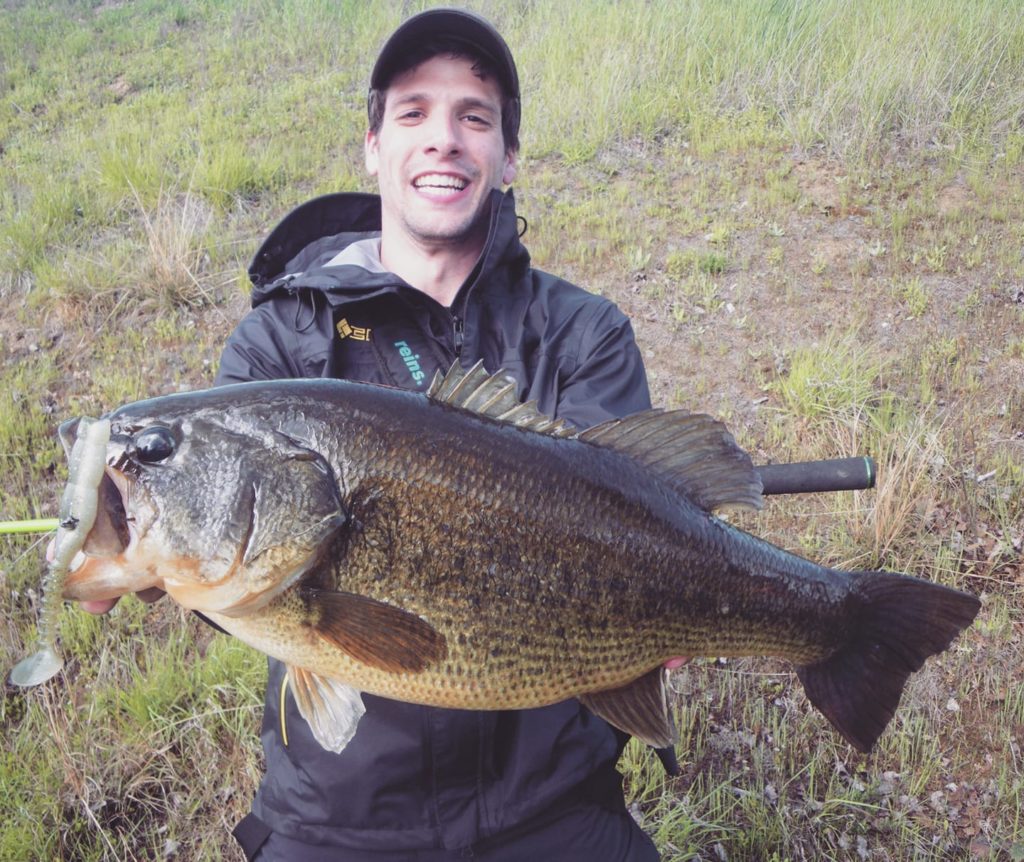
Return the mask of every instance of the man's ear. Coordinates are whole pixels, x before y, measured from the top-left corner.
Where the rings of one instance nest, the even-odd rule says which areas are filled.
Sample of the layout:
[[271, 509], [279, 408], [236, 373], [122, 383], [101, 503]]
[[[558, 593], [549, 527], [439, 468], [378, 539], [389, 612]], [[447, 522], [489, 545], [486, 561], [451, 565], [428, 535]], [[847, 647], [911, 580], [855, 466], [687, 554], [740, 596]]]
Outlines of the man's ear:
[[502, 176], [502, 183], [507, 186], [512, 184], [517, 174], [517, 150], [509, 150], [506, 154], [506, 161]]
[[367, 130], [364, 142], [364, 153], [365, 165], [368, 173], [372, 176], [376, 176], [378, 172], [379, 162], [379, 145], [378, 136], [371, 130]]

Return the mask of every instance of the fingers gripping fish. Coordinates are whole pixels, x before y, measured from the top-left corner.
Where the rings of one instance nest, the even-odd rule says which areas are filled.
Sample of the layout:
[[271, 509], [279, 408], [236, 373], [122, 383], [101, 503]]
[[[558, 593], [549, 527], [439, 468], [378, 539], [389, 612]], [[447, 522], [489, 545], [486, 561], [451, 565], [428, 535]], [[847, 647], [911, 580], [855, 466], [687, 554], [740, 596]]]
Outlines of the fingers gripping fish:
[[576, 697], [612, 724], [660, 748], [676, 740], [665, 692], [663, 662], [677, 655], [776, 655], [794, 661], [810, 701], [860, 750], [870, 749], [894, 713], [907, 678], [972, 622], [980, 604], [974, 595], [888, 572], [847, 572], [821, 567], [738, 530], [711, 514], [721, 506], [759, 507], [762, 489], [752, 463], [720, 423], [704, 415], [652, 410], [579, 432], [518, 402], [510, 378], [455, 367], [425, 395], [344, 381], [296, 380], [251, 383], [152, 399], [120, 408], [107, 416], [111, 430], [97, 521], [64, 588], [67, 598], [98, 600], [158, 585], [184, 606], [204, 613], [233, 635], [288, 664], [289, 690], [323, 746], [340, 751], [355, 731], [362, 691], [422, 704], [471, 709], [525, 709]]

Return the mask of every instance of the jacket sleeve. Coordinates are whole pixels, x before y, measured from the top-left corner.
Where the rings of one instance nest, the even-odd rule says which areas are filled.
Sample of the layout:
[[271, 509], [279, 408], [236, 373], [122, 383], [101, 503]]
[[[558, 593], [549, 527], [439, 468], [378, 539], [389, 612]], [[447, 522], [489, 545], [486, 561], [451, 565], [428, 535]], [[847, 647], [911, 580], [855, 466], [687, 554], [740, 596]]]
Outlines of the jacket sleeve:
[[293, 327], [284, 325], [284, 318], [288, 313], [289, 297], [281, 301], [268, 301], [251, 310], [239, 323], [228, 339], [222, 352], [214, 386], [250, 381], [304, 377]]
[[612, 303], [603, 301], [585, 328], [575, 369], [560, 385], [556, 415], [564, 417], [582, 429], [612, 418], [618, 418], [650, 408], [651, 403], [644, 365], [629, 319]]

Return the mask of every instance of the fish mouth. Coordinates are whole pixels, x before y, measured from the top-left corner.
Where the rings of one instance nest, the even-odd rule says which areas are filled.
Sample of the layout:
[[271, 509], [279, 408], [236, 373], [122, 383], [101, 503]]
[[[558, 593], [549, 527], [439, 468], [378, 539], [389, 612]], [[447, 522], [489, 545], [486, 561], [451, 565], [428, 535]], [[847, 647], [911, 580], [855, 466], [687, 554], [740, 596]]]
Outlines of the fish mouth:
[[141, 532], [128, 504], [130, 497], [130, 479], [108, 462], [96, 491], [97, 496], [96, 519], [81, 549], [71, 561], [63, 591], [64, 598], [81, 601], [93, 601], [115, 598], [156, 585], [152, 574], [146, 567], [132, 562], [133, 551], [137, 548]]
[[108, 466], [105, 470], [97, 490], [98, 500], [96, 521], [86, 538], [82, 551], [85, 555], [95, 557], [105, 557], [116, 556], [124, 552], [131, 544], [134, 519], [129, 517], [126, 511], [124, 502], [127, 489], [127, 479], [119, 472]]
[[[124, 552], [132, 543], [135, 519], [128, 512], [127, 502], [130, 498], [131, 483], [127, 475], [118, 468], [124, 464], [125, 446], [118, 444], [113, 438], [109, 441], [105, 457], [106, 462], [97, 492], [97, 511], [95, 523], [86, 538], [82, 551], [86, 556], [99, 557], [117, 556]], [[81, 418], [75, 418], [62, 423], [58, 429], [58, 435], [69, 459], [78, 433]]]
[[[97, 496], [96, 519], [85, 541], [81, 553], [94, 557], [118, 556], [130, 545], [132, 536], [125, 504], [128, 497], [129, 485], [127, 477], [111, 465], [117, 462], [110, 458], [108, 445], [107, 463], [104, 467], [104, 473], [96, 490]], [[58, 429], [58, 436], [69, 459], [77, 436], [81, 419], [75, 418], [62, 423]]]

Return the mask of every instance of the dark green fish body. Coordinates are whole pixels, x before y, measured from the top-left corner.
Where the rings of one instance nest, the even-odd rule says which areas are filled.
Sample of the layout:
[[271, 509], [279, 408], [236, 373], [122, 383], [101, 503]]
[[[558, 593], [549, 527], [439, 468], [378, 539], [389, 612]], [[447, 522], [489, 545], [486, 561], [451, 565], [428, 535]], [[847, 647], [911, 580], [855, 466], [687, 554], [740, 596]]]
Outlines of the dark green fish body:
[[[720, 424], [704, 416], [653, 411], [577, 433], [517, 406], [504, 380], [475, 371], [438, 384], [433, 397], [340, 381], [282, 381], [242, 385], [142, 402], [113, 412], [109, 471], [144, 529], [116, 554], [98, 554], [72, 575], [68, 596], [90, 598], [156, 585], [252, 645], [286, 662], [299, 706], [327, 746], [351, 688], [420, 703], [474, 709], [526, 708], [577, 696], [609, 721], [657, 745], [672, 741], [660, 666], [674, 655], [778, 655], [798, 663], [809, 697], [857, 747], [869, 748], [890, 718], [907, 676], [969, 624], [979, 605], [971, 595], [896, 574], [828, 570], [755, 538], [709, 513], [721, 505], [757, 506], [761, 490], [752, 465]], [[135, 573], [115, 585], [115, 570]]]

